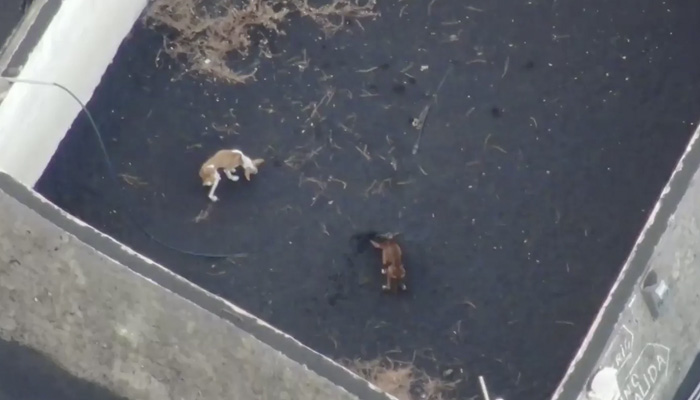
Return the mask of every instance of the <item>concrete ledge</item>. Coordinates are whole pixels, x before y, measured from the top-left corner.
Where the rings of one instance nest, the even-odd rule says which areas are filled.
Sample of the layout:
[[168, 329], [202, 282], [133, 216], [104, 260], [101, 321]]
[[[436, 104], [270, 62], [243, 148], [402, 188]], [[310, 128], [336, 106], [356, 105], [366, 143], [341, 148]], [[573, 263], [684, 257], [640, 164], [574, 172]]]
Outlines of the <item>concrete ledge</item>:
[[[697, 338], [700, 333], [700, 319], [696, 311], [700, 301], [697, 288], [700, 281], [695, 260], [700, 251], [700, 216], [697, 205], [700, 197], [700, 127], [695, 132], [656, 204], [581, 346], [554, 394], [552, 400], [588, 399], [587, 386], [594, 373], [603, 367], [614, 368], [618, 372], [617, 382], [622, 400], [670, 399], [700, 348]], [[670, 287], [671, 299], [667, 301], [663, 315], [654, 317], [645, 303], [642, 285], [652, 267], [656, 275]]]
[[0, 338], [15, 341], [48, 355], [72, 374], [101, 385], [119, 395], [134, 399], [316, 399], [323, 400], [378, 399], [386, 400], [390, 398], [347, 370], [235, 306], [206, 292], [63, 212], [31, 190], [7, 175], [0, 173], [0, 309]]
[[0, 57], [7, 47], [13, 34], [17, 31], [22, 20], [26, 13], [26, 0], [4, 0], [2, 4], [2, 11], [0, 14]]
[[6, 44], [0, 51], [0, 74], [5, 75], [17, 75], [27, 61], [32, 50], [37, 44], [60, 7], [63, 0], [33, 0], [29, 6], [19, 24]]
[[[22, 69], [18, 78], [60, 83], [70, 89], [86, 105], [122, 42], [146, 6], [147, 0], [52, 0], [39, 9], [32, 7], [37, 13], [34, 31], [28, 26], [25, 38], [28, 44], [12, 53], [13, 57], [6, 62]], [[81, 109], [80, 105], [56, 87], [22, 84], [14, 84], [9, 89], [6, 96], [0, 105], [0, 168], [28, 186], [33, 186], [39, 178]], [[43, 29], [42, 25], [49, 21], [48, 26]]]

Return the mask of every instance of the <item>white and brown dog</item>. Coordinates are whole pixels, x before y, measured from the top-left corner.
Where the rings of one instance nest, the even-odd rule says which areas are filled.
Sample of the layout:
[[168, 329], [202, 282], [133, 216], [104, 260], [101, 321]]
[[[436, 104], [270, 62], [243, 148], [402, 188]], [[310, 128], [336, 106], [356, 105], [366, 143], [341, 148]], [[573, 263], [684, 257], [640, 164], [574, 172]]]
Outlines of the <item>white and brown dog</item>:
[[224, 149], [217, 152], [203, 163], [200, 169], [199, 174], [203, 186], [210, 186], [210, 190], [208, 196], [213, 202], [218, 201], [218, 197], [213, 195], [221, 179], [218, 169], [222, 169], [226, 176], [232, 181], [238, 181], [239, 177], [233, 174], [238, 167], [243, 167], [245, 177], [249, 182], [252, 174], [258, 174], [258, 167], [265, 161], [262, 159], [251, 159], [238, 149]]

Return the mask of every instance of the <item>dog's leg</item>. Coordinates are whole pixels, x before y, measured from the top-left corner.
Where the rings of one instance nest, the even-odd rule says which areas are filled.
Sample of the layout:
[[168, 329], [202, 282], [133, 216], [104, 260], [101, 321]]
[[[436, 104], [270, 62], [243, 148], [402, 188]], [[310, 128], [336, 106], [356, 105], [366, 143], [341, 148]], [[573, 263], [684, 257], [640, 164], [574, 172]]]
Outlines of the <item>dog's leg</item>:
[[402, 291], [407, 291], [407, 285], [402, 281], [401, 280], [399, 287], [400, 287]]
[[208, 196], [210, 200], [214, 202], [218, 201], [218, 197], [214, 195], [214, 193], [221, 179], [217, 172], [216, 178], [210, 189]]
[[387, 270], [391, 267], [392, 264], [391, 261], [387, 260], [387, 256], [386, 258], [384, 251], [382, 254], [382, 264], [381, 271], [382, 275], [386, 275], [387, 274]]
[[382, 274], [386, 274], [386, 270], [390, 267], [391, 263], [391, 262], [388, 258], [388, 252], [384, 250], [382, 252]]
[[385, 291], [389, 291], [391, 288], [391, 275], [387, 273], [386, 276], [386, 284], [382, 286], [382, 289]]
[[228, 178], [229, 179], [235, 182], [239, 180], [239, 177], [235, 175], [233, 175], [233, 170], [224, 170], [224, 172]]

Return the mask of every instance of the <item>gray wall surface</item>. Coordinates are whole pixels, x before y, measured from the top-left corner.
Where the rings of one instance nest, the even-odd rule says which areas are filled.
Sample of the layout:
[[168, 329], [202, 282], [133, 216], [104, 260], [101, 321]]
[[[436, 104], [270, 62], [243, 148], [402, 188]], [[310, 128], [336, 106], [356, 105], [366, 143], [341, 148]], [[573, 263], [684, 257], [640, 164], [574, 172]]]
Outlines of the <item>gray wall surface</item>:
[[46, 354], [75, 376], [97, 383], [118, 394], [133, 399], [338, 399], [389, 399], [368, 384], [343, 368], [241, 310], [177, 277], [162, 267], [140, 257], [109, 238], [67, 216], [33, 192], [5, 175], [0, 175], [0, 338], [17, 342]]

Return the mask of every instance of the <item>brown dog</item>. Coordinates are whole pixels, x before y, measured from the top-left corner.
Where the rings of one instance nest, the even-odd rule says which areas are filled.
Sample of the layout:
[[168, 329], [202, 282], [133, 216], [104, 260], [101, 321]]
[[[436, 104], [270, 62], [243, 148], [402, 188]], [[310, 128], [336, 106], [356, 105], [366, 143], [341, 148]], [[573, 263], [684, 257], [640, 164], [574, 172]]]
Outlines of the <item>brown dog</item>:
[[370, 240], [370, 241], [374, 247], [382, 250], [382, 274], [386, 276], [386, 284], [382, 286], [382, 289], [386, 291], [391, 290], [396, 293], [397, 287], [404, 291], [408, 289], [404, 281], [406, 273], [402, 261], [402, 252], [400, 246], [392, 237], [380, 243]]
[[231, 181], [238, 181], [240, 178], [232, 173], [239, 167], [243, 167], [245, 177], [249, 182], [252, 174], [257, 174], [258, 168], [265, 161], [262, 159], [252, 159], [245, 155], [242, 151], [235, 149], [220, 150], [202, 164], [199, 173], [203, 186], [210, 186], [210, 190], [208, 196], [212, 201], [217, 201], [218, 197], [214, 195], [216, 189], [221, 178], [218, 172], [220, 168]]

